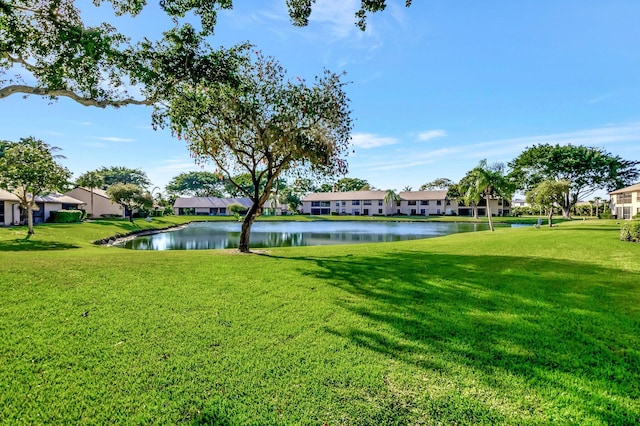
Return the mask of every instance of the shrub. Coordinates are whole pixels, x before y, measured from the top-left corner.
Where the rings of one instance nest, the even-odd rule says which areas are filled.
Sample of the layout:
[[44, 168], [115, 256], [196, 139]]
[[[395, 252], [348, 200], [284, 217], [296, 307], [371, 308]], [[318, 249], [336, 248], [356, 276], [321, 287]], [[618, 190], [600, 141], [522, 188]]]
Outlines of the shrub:
[[57, 211], [53, 211], [50, 213], [49, 222], [54, 223], [68, 223], [81, 222], [83, 212], [79, 210], [59, 210]]
[[640, 242], [640, 220], [635, 220], [623, 224], [621, 228], [621, 234], [620, 239], [623, 241]]
[[606, 211], [601, 213], [600, 213], [598, 217], [601, 219], [612, 219], [612, 213], [610, 211]]

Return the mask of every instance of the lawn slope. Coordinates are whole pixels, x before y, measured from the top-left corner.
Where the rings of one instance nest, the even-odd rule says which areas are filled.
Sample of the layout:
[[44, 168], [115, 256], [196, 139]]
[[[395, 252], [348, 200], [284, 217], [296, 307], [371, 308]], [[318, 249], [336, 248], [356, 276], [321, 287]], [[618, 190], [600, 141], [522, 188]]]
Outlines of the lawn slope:
[[[242, 255], [228, 251], [185, 251], [151, 252], [94, 246], [91, 241], [134, 229], [128, 223], [98, 222], [89, 224], [40, 226], [29, 239], [21, 228], [0, 229], [0, 422], [7, 424], [59, 423], [264, 425], [269, 424], [361, 425], [424, 424], [638, 424], [640, 419], [640, 245], [619, 242], [619, 225], [612, 221], [565, 222], [558, 227], [506, 229], [399, 243], [274, 249], [261, 254]], [[164, 222], [142, 223], [133, 227], [166, 226], [180, 221], [169, 217]]]

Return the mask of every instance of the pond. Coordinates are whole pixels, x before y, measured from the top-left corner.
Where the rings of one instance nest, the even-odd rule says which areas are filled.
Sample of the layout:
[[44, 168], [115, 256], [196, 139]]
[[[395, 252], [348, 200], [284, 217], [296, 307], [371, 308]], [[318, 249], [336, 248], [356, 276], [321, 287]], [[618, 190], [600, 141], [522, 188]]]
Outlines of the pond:
[[[348, 221], [331, 221], [299, 222], [276, 221], [272, 222], [255, 222], [252, 227], [250, 248], [306, 246], [383, 242], [430, 238], [457, 233], [487, 230], [488, 224], [437, 222]], [[120, 247], [139, 250], [189, 250], [237, 248], [239, 243], [241, 224], [237, 222], [195, 222], [182, 229], [142, 236], [117, 244]]]

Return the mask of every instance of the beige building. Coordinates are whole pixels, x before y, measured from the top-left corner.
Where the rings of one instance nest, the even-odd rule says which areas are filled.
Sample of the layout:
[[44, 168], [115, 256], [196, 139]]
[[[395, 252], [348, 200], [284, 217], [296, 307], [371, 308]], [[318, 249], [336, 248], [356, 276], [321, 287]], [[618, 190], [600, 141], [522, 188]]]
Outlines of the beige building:
[[383, 202], [387, 191], [352, 191], [350, 192], [338, 192], [312, 193], [306, 196], [302, 201], [301, 211], [303, 214], [322, 215], [363, 215], [367, 216], [380, 215], [388, 215], [395, 214], [397, 210], [401, 207], [395, 203], [390, 204]]
[[[385, 203], [386, 191], [353, 191], [351, 192], [339, 192], [311, 193], [302, 200], [301, 212], [305, 214], [320, 215], [363, 215], [367, 216], [382, 215], [386, 216], [395, 214], [417, 216], [444, 215], [452, 215], [471, 216], [473, 213], [471, 208], [458, 203], [455, 199], [449, 199], [446, 191], [412, 191], [399, 193], [399, 202]], [[508, 215], [510, 211], [510, 202], [506, 200], [491, 199], [492, 215]], [[486, 201], [482, 200], [479, 204], [478, 209], [479, 215], [486, 215]]]
[[[36, 204], [33, 213], [34, 224], [42, 223], [47, 221], [52, 211], [81, 209], [85, 206], [83, 201], [67, 195], [54, 194], [43, 196], [39, 196], [35, 197]], [[6, 226], [13, 225], [18, 225], [24, 223], [26, 219], [25, 213], [20, 208], [18, 197], [14, 194], [0, 189], [0, 225]]]
[[447, 198], [447, 191], [422, 191], [400, 192], [399, 195], [401, 200], [400, 204], [395, 213], [414, 216], [418, 215], [422, 216], [437, 215], [448, 215], [457, 214], [458, 205], [456, 201]]
[[116, 216], [125, 217], [125, 209], [122, 205], [114, 203], [111, 200], [104, 190], [95, 188], [93, 190], [93, 210], [92, 212], [91, 190], [83, 187], [77, 187], [65, 194], [75, 198], [81, 200], [85, 203], [85, 208], [89, 216], [95, 218], [103, 216]]
[[227, 207], [232, 204], [239, 204], [248, 209], [253, 205], [252, 201], [248, 198], [229, 198], [207, 197], [180, 197], [175, 200], [173, 207], [175, 215], [191, 215], [224, 216], [233, 214]]
[[617, 219], [623, 219], [628, 220], [633, 218], [633, 216], [640, 214], [640, 183], [614, 191], [610, 192], [611, 200], [610, 206], [612, 214], [616, 215]]

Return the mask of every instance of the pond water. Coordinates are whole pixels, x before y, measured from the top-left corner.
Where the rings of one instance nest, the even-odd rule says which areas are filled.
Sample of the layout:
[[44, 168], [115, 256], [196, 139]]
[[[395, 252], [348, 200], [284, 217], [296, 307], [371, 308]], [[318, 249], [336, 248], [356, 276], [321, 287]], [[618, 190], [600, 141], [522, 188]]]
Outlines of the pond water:
[[[300, 222], [255, 222], [252, 227], [250, 248], [283, 247], [385, 242], [429, 238], [457, 233], [487, 230], [488, 224], [431, 222], [353, 221]], [[122, 243], [117, 246], [139, 250], [188, 250], [237, 248], [239, 243], [241, 224], [237, 222], [195, 222], [182, 229], [145, 236], [140, 236]]]

